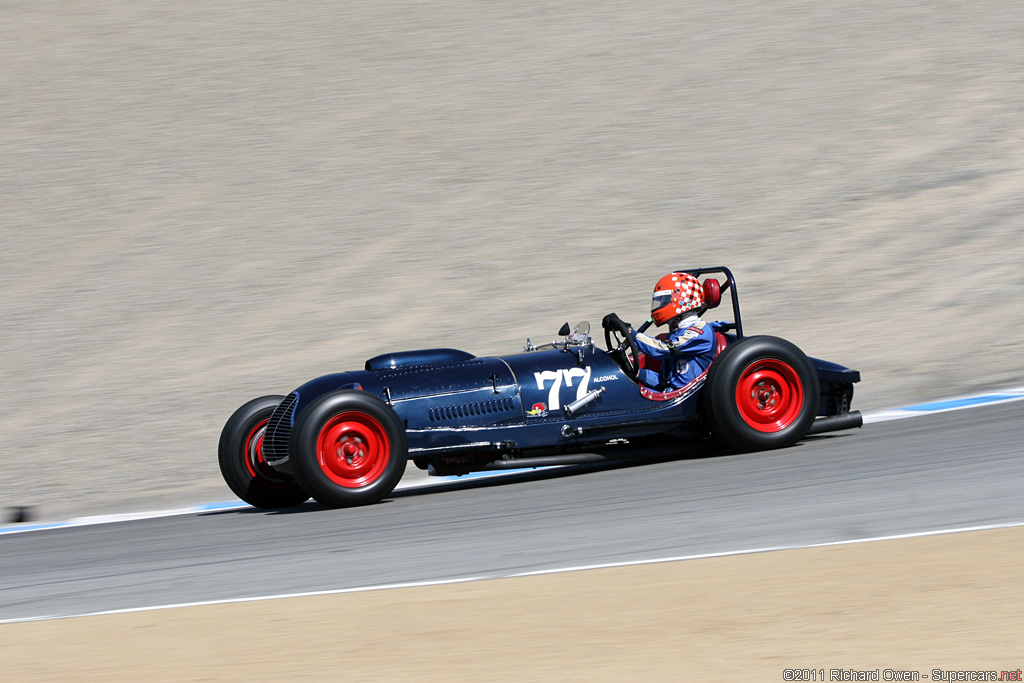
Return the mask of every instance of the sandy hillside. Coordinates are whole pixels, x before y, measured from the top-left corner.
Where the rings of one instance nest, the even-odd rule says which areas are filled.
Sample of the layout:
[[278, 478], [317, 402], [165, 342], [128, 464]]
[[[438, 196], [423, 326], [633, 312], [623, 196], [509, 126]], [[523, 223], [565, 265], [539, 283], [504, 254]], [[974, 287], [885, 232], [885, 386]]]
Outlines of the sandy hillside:
[[598, 319], [609, 310], [639, 322], [655, 278], [674, 267], [725, 263], [738, 274], [748, 332], [780, 334], [814, 354], [859, 368], [865, 376], [854, 407], [879, 408], [986, 387], [1024, 384], [1024, 222], [1024, 10], [1019, 2], [732, 2], [396, 3], [115, 1], [5, 3], [0, 9], [0, 383], [7, 397], [0, 410], [4, 465], [0, 505], [35, 504], [48, 514], [107, 507], [136, 494], [144, 503], [225, 499], [214, 459], [219, 428], [235, 407], [255, 395], [286, 392], [315, 375], [356, 366], [377, 352], [446, 344], [482, 354], [516, 351], [527, 336], [546, 338], [566, 319]]

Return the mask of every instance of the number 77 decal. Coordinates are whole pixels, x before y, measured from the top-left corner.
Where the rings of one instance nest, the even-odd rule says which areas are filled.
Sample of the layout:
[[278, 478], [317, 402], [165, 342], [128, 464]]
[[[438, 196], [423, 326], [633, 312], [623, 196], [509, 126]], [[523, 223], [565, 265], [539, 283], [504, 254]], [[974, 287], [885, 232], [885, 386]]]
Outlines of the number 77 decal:
[[538, 390], [543, 390], [546, 382], [551, 381], [548, 398], [548, 406], [550, 410], [556, 410], [560, 408], [560, 389], [564, 382], [565, 387], [571, 389], [573, 380], [578, 378], [580, 380], [576, 392], [576, 401], [587, 394], [592, 370], [591, 365], [584, 368], [561, 369], [557, 371], [534, 372]]

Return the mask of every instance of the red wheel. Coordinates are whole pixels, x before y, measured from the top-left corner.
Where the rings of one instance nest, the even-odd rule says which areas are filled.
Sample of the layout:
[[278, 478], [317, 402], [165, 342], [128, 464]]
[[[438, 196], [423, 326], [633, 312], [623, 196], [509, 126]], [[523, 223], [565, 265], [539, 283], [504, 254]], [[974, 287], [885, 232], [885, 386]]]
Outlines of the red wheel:
[[266, 427], [274, 410], [284, 397], [278, 396], [265, 396], [253, 400], [240, 407], [229, 419], [222, 430], [218, 452], [218, 457], [221, 473], [229, 487], [239, 498], [255, 507], [267, 509], [275, 509], [299, 505], [310, 496], [293, 480], [270, 467], [263, 454], [263, 443]]
[[815, 417], [819, 401], [819, 384], [814, 366], [798, 347], [783, 339], [765, 336], [744, 338], [729, 345], [712, 361], [702, 393], [703, 411], [713, 434], [721, 440], [739, 450], [748, 451], [788, 447], [806, 435]]
[[317, 461], [324, 474], [337, 485], [347, 488], [361, 488], [373, 483], [386, 471], [390, 456], [390, 441], [387, 432], [381, 423], [370, 415], [355, 411], [347, 411], [330, 418], [321, 428], [317, 441]]
[[748, 365], [741, 373], [736, 389], [736, 402], [740, 415], [749, 426], [760, 432], [769, 433], [779, 432], [791, 425], [799, 415], [804, 402], [803, 384], [793, 367], [779, 359], [764, 359]]
[[323, 395], [301, 408], [292, 431], [289, 450], [292, 457], [296, 481], [319, 502], [328, 507], [347, 507], [377, 502], [393, 490], [404, 472], [408, 455], [408, 447], [404, 424], [392, 407], [373, 395], [362, 391], [345, 389]]

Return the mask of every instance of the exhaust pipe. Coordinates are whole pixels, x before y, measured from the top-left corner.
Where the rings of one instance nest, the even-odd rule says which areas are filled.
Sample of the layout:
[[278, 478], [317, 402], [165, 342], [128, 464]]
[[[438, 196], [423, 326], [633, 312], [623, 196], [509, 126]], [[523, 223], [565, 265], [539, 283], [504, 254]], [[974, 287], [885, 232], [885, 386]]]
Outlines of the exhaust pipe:
[[560, 465], [574, 465], [607, 462], [611, 462], [622, 459], [594, 453], [576, 453], [571, 454], [518, 458], [507, 460], [499, 460], [487, 463], [483, 470], [505, 470], [522, 469]]
[[565, 405], [563, 409], [566, 417], [570, 418], [581, 409], [593, 401], [602, 393], [606, 390], [604, 386], [600, 388], [590, 392], [584, 396], [569, 404]]
[[806, 435], [813, 435], [828, 432], [859, 428], [863, 426], [863, 418], [860, 411], [853, 411], [844, 414], [819, 417], [813, 422]]

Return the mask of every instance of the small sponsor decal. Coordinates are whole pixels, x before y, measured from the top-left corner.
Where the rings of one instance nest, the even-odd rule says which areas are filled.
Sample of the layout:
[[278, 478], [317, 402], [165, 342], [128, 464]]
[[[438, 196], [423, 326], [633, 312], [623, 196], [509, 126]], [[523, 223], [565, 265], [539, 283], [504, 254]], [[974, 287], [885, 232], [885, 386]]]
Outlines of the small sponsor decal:
[[542, 402], [539, 402], [534, 404], [532, 408], [526, 412], [526, 417], [546, 417], [548, 414], [548, 408], [546, 403]]
[[615, 381], [619, 379], [619, 377], [614, 375], [606, 375], [604, 376], [600, 376], [592, 379], [593, 382], [598, 382]]
[[704, 328], [706, 324], [705, 321], [699, 320], [687, 328], [684, 334], [684, 339], [689, 340], [689, 339], [701, 336]]

